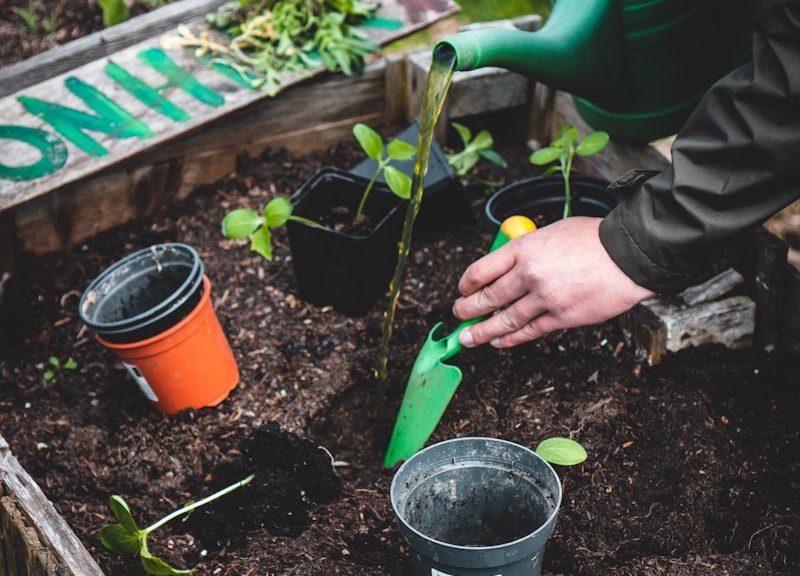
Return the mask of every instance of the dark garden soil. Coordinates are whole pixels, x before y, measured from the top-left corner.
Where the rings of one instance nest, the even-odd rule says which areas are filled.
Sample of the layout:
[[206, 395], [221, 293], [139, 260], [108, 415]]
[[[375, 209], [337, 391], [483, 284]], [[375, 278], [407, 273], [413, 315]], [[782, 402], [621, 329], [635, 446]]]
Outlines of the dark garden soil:
[[[3, 0], [0, 4], [0, 67], [12, 64], [75, 39], [103, 29], [102, 12], [95, 0]], [[158, 0], [134, 0], [128, 3], [131, 18], [168, 2]], [[33, 22], [29, 23], [20, 15], [21, 11], [28, 11], [34, 14]]]
[[[391, 420], [376, 422], [370, 414], [370, 396], [383, 302], [378, 302], [365, 318], [352, 319], [298, 300], [285, 231], [277, 231], [274, 263], [249, 252], [246, 242], [222, 239], [218, 227], [224, 212], [240, 205], [260, 206], [277, 193], [288, 194], [323, 164], [350, 166], [358, 158], [349, 144], [305, 159], [271, 151], [258, 160], [242, 160], [237, 173], [150, 220], [105, 233], [65, 254], [26, 258], [5, 288], [0, 316], [0, 429], [16, 454], [109, 575], [142, 573], [134, 560], [113, 555], [100, 547], [96, 531], [111, 519], [105, 502], [112, 492], [125, 496], [141, 524], [149, 523], [177, 507], [253, 472], [257, 480], [183, 523], [177, 521], [153, 535], [152, 551], [186, 567], [198, 563], [198, 574], [259, 575], [410, 575], [410, 556], [395, 528], [387, 493], [392, 474], [378, 468]], [[497, 436], [531, 446], [549, 435], [571, 436], [586, 445], [590, 458], [579, 467], [558, 469], [566, 491], [558, 524], [545, 556], [546, 575], [666, 574], [671, 575], [800, 575], [800, 379], [796, 364], [775, 354], [707, 347], [672, 355], [654, 369], [643, 364], [614, 321], [598, 327], [568, 331], [510, 351], [481, 350], [464, 352], [459, 358], [465, 377], [433, 440], [470, 435]], [[184, 241], [198, 248], [212, 282], [214, 303], [243, 372], [240, 385], [220, 407], [166, 417], [156, 413], [113, 357], [81, 329], [76, 309], [79, 294], [104, 267], [135, 249], [163, 241]], [[448, 318], [458, 276], [489, 244], [491, 233], [483, 224], [416, 239], [401, 301], [391, 359], [390, 406], [395, 411], [413, 360], [430, 326]], [[78, 368], [43, 380], [44, 365], [50, 355], [77, 360]], [[504, 151], [516, 176], [529, 173], [523, 151]], [[501, 170], [483, 170], [484, 178], [503, 177]]]

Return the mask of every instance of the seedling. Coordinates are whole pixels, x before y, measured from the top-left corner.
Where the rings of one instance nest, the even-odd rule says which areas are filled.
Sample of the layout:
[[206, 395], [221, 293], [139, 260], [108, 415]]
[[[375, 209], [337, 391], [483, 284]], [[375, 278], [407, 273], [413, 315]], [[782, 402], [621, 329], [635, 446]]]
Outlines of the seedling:
[[44, 372], [42, 377], [46, 381], [50, 381], [62, 370], [75, 370], [77, 367], [77, 363], [71, 358], [62, 364], [56, 356], [50, 356], [48, 359], [49, 368]]
[[416, 154], [416, 147], [401, 140], [393, 139], [384, 149], [384, 144], [380, 135], [368, 126], [362, 123], [357, 123], [353, 128], [353, 134], [367, 156], [377, 162], [377, 167], [363, 194], [356, 213], [355, 218], [357, 222], [362, 218], [365, 204], [377, 178], [383, 173], [387, 184], [392, 192], [402, 199], [409, 200], [412, 182], [410, 177], [393, 166], [389, 165], [391, 161], [401, 161], [413, 159]]
[[571, 466], [579, 464], [586, 460], [587, 454], [583, 446], [577, 442], [567, 438], [559, 437], [553, 437], [544, 440], [539, 443], [535, 451], [538, 455], [551, 464], [555, 464], [563, 466]]
[[268, 260], [272, 261], [272, 230], [284, 225], [288, 221], [293, 221], [321, 229], [321, 225], [311, 220], [292, 214], [293, 205], [285, 196], [277, 196], [268, 202], [261, 215], [249, 208], [241, 208], [233, 210], [225, 216], [222, 222], [222, 233], [226, 238], [237, 239], [251, 238], [251, 250], [258, 253]]
[[124, 0], [96, 0], [102, 11], [103, 26], [110, 27], [120, 23], [128, 19], [129, 15], [129, 10], [127, 5]]
[[560, 171], [564, 179], [565, 195], [565, 202], [563, 214], [563, 219], [572, 215], [569, 177], [572, 170], [573, 161], [575, 154], [584, 157], [591, 156], [600, 152], [606, 147], [609, 141], [609, 135], [604, 131], [593, 132], [586, 136], [582, 141], [578, 142], [580, 135], [577, 129], [570, 124], [565, 124], [558, 131], [555, 139], [549, 146], [538, 149], [530, 157], [530, 162], [537, 165], [545, 165], [557, 160], [560, 164], [549, 167], [543, 174], [547, 175]]
[[471, 131], [467, 126], [452, 121], [451, 126], [457, 131], [465, 147], [461, 152], [447, 155], [448, 162], [458, 176], [464, 177], [472, 170], [481, 158], [485, 159], [502, 168], [507, 168], [508, 164], [502, 156], [493, 150], [494, 143], [491, 133], [487, 130], [482, 130], [473, 138]]
[[103, 526], [100, 531], [99, 536], [102, 545], [108, 549], [121, 554], [138, 555], [145, 572], [153, 575], [166, 576], [192, 573], [195, 569], [178, 569], [171, 566], [161, 559], [151, 554], [148, 548], [147, 541], [149, 534], [174, 519], [185, 516], [194, 510], [207, 504], [251, 482], [255, 476], [251, 475], [246, 478], [211, 495], [199, 501], [190, 503], [180, 509], [176, 510], [145, 528], [140, 529], [134, 519], [130, 508], [124, 499], [118, 495], [112, 495], [109, 499], [109, 506], [113, 515], [118, 523]]
[[33, 34], [37, 32], [39, 24], [38, 16], [36, 12], [36, 8], [32, 2], [29, 2], [27, 7], [18, 9], [18, 13], [20, 17], [23, 20], [28, 31]]
[[42, 18], [41, 22], [43, 31], [47, 34], [51, 34], [55, 30], [58, 23], [59, 14], [60, 10], [58, 6], [49, 13], [49, 14]]

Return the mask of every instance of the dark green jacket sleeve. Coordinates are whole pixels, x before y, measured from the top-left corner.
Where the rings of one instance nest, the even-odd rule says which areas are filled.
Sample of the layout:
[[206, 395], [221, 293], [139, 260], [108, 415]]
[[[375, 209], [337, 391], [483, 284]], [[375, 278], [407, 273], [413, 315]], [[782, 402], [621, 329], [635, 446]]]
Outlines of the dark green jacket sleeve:
[[624, 200], [601, 224], [600, 233], [602, 243], [614, 261], [637, 283], [660, 293], [677, 292], [704, 276], [713, 260], [723, 251], [726, 239], [760, 223], [800, 196], [800, 0], [767, 0], [761, 6], [756, 21], [752, 61], [717, 82], [704, 97], [675, 140], [672, 150], [672, 166], [648, 180]]

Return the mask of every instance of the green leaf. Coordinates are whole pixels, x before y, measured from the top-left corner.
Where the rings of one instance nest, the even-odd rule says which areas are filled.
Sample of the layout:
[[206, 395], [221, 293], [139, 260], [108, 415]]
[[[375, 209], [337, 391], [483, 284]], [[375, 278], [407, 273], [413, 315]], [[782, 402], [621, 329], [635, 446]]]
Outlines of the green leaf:
[[102, 11], [103, 23], [106, 28], [117, 24], [127, 19], [129, 15], [129, 10], [127, 4], [122, 0], [98, 0], [98, 4]]
[[134, 555], [139, 553], [141, 548], [142, 540], [139, 533], [130, 531], [120, 524], [105, 525], [101, 528], [99, 536], [101, 544], [108, 549], [118, 553]]
[[384, 170], [384, 176], [389, 187], [395, 195], [406, 200], [410, 199], [412, 182], [409, 176], [397, 169], [391, 166], [387, 166]]
[[486, 130], [483, 130], [477, 134], [475, 138], [471, 143], [471, 146], [478, 150], [485, 150], [489, 149], [493, 147], [493, 139], [490, 133]]
[[537, 454], [550, 463], [565, 466], [570, 466], [578, 464], [586, 460], [587, 454], [583, 446], [576, 442], [567, 438], [556, 437], [546, 439], [540, 443], [535, 450]]
[[466, 176], [470, 171], [477, 163], [479, 161], [480, 157], [479, 153], [474, 151], [465, 154], [458, 163], [458, 165], [456, 168], [456, 174], [459, 176]]
[[609, 135], [604, 131], [598, 131], [587, 136], [576, 148], [576, 153], [581, 156], [590, 156], [598, 153], [606, 147], [609, 141]]
[[140, 558], [143, 569], [149, 574], [157, 576], [167, 576], [189, 574], [195, 571], [192, 569], [180, 569], [174, 568], [159, 558], [151, 555], [151, 554], [142, 552]]
[[399, 161], [409, 160], [415, 156], [417, 151], [416, 147], [408, 143], [398, 139], [393, 139], [388, 146], [387, 151], [389, 158]]
[[59, 368], [60, 366], [60, 362], [58, 358], [54, 356], [50, 356], [48, 359], [48, 363], [54, 367], [55, 368]]
[[547, 164], [560, 158], [562, 153], [560, 149], [552, 147], [545, 147], [537, 150], [531, 155], [529, 159], [532, 164], [541, 165]]
[[292, 204], [286, 197], [278, 196], [269, 201], [264, 209], [264, 217], [266, 221], [266, 226], [270, 229], [284, 225], [292, 214], [293, 208]]
[[225, 237], [235, 239], [242, 239], [252, 234], [264, 223], [264, 219], [253, 210], [249, 208], [240, 208], [232, 211], [225, 216], [222, 222], [222, 233]]
[[561, 173], [561, 166], [559, 165], [551, 165], [542, 172], [542, 176], [548, 176], [557, 173]]
[[113, 515], [118, 522], [130, 532], [135, 532], [139, 530], [133, 518], [129, 507], [126, 501], [119, 495], [112, 495], [109, 499], [109, 506]]
[[77, 368], [77, 363], [71, 358], [70, 357], [64, 365], [63, 368], [69, 370], [73, 370]]
[[271, 235], [269, 228], [265, 227], [260, 227], [251, 237], [251, 250], [258, 253], [263, 256], [266, 260], [271, 261], [273, 258], [272, 254]]
[[379, 162], [382, 159], [384, 147], [380, 135], [368, 126], [362, 123], [356, 123], [353, 128], [353, 134], [368, 157]]
[[556, 133], [554, 137], [554, 141], [563, 139], [568, 141], [572, 141], [576, 140], [580, 136], [577, 130], [571, 123], [564, 123], [559, 129]]
[[465, 147], [467, 146], [472, 138], [471, 132], [469, 128], [462, 124], [455, 122], [451, 122], [451, 126], [457, 131]]
[[494, 150], [483, 150], [479, 152], [481, 156], [496, 165], [503, 168], [508, 168], [508, 164], [504, 158]]
[[52, 370], [46, 370], [43, 375], [43, 379], [46, 381], [52, 380], [55, 376], [55, 372]]

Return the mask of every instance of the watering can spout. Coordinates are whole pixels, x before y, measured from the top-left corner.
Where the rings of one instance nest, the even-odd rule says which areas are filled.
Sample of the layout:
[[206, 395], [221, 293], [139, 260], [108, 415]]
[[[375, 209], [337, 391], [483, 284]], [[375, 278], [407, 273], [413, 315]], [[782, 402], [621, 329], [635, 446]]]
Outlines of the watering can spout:
[[546, 24], [537, 32], [492, 28], [462, 32], [438, 43], [434, 50], [434, 57], [442, 62], [454, 57], [456, 70], [464, 71], [489, 66], [496, 66], [508, 69], [554, 87], [605, 105], [623, 105], [628, 92], [624, 87], [625, 69], [625, 58], [620, 8], [617, 0], [557, 0]]

